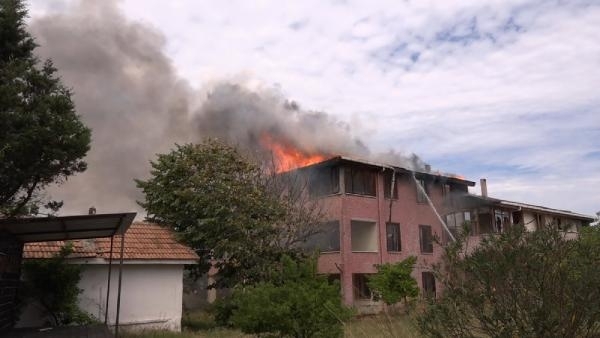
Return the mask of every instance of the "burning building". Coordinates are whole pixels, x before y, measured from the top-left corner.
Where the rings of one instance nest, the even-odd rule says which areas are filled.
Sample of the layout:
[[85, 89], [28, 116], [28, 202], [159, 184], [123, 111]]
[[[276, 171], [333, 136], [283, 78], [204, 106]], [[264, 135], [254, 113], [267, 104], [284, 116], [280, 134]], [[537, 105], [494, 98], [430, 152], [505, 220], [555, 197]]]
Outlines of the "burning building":
[[313, 248], [320, 250], [318, 268], [320, 272], [340, 281], [344, 303], [356, 307], [360, 313], [373, 313], [381, 311], [382, 303], [374, 301], [367, 284], [367, 276], [376, 272], [376, 264], [398, 262], [412, 255], [418, 258], [413, 274], [424, 296], [435, 296], [438, 287], [430, 266], [438, 261], [443, 249], [433, 241], [437, 237], [444, 242], [452, 239], [466, 221], [471, 226], [473, 242], [477, 243], [482, 236], [502, 232], [514, 224], [524, 223], [531, 231], [548, 223], [554, 223], [562, 227], [570, 235], [577, 232], [578, 228], [592, 221], [592, 217], [571, 212], [490, 198], [484, 180], [482, 187], [482, 196], [470, 194], [468, 189], [476, 184], [459, 176], [432, 172], [428, 166], [421, 171], [345, 157], [337, 156], [293, 170], [308, 177], [308, 193], [323, 206], [326, 216], [323, 231], [312, 237], [308, 244]]

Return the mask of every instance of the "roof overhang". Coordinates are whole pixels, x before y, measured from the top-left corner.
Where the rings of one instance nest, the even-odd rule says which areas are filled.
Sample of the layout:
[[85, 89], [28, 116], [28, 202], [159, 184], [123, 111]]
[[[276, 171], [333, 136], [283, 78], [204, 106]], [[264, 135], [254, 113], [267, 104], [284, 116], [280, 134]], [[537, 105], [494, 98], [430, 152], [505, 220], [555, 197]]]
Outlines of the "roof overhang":
[[361, 159], [357, 159], [344, 156], [336, 156], [326, 160], [310, 165], [292, 170], [290, 172], [299, 170], [300, 171], [308, 170], [315, 168], [331, 166], [343, 163], [347, 163], [355, 165], [377, 169], [387, 169], [402, 173], [413, 173], [418, 177], [429, 177], [435, 179], [437, 178], [446, 182], [453, 182], [470, 186], [475, 186], [475, 182], [467, 180], [461, 177], [449, 174], [433, 171], [428, 172], [426, 171], [413, 170], [403, 167], [381, 163]]
[[34, 242], [69, 240], [108, 237], [123, 234], [129, 227], [136, 216], [135, 212], [122, 213], [83, 215], [48, 217], [20, 218], [12, 219], [0, 219], [0, 231], [6, 231], [25, 243]]

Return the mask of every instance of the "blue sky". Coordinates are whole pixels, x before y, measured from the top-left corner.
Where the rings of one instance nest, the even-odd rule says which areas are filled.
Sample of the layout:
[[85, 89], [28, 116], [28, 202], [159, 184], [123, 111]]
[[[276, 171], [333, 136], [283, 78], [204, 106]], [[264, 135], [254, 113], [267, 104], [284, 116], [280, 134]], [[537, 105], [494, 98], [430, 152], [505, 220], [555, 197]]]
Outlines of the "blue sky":
[[[354, 133], [373, 149], [381, 151], [392, 149], [406, 153], [416, 153], [435, 168], [461, 174], [475, 181], [485, 176], [492, 196], [581, 212], [593, 215], [600, 207], [600, 1], [295, 1], [185, 1], [123, 0], [117, 5], [128, 19], [149, 26], [163, 38], [163, 48], [180, 77], [186, 79], [194, 89], [201, 90], [218, 81], [237, 81], [251, 88], [272, 87], [309, 109], [324, 111], [350, 124]], [[72, 10], [71, 1], [40, 1], [32, 1], [31, 14], [33, 18], [52, 13]]]

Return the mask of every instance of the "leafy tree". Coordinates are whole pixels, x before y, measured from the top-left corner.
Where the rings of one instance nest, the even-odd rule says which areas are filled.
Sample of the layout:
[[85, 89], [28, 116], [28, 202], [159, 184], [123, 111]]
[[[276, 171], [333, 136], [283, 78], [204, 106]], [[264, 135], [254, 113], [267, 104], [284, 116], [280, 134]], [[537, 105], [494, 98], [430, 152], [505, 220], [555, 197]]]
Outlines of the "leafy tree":
[[[86, 164], [82, 159], [89, 149], [90, 139], [90, 130], [83, 125], [76, 114], [70, 91], [62, 85], [56, 74], [56, 69], [50, 60], [41, 63], [33, 53], [36, 46], [34, 40], [26, 30], [25, 19], [27, 12], [21, 0], [0, 0], [0, 131], [0, 212], [0, 216], [11, 217], [19, 214], [34, 213], [41, 200], [40, 192], [49, 184], [62, 182], [69, 176], [86, 169]], [[58, 209], [62, 203], [53, 202], [46, 205], [52, 209]]]
[[369, 277], [368, 282], [369, 288], [388, 305], [396, 304], [403, 299], [406, 306], [408, 298], [417, 297], [419, 290], [416, 280], [411, 276], [416, 260], [416, 256], [411, 256], [397, 263], [386, 263], [377, 266], [377, 273]]
[[230, 321], [233, 326], [239, 328], [245, 333], [258, 334], [276, 334], [280, 336], [303, 337], [341, 337], [343, 333], [343, 321], [349, 318], [353, 313], [341, 304], [339, 284], [330, 284], [325, 277], [316, 275], [316, 259], [310, 259], [302, 261], [296, 261], [287, 256], [283, 256], [278, 266], [274, 269], [272, 281], [259, 283], [253, 286], [236, 288], [232, 296], [231, 315]]
[[[277, 262], [283, 254], [302, 256], [300, 252], [291, 246], [288, 236], [293, 233], [289, 225], [295, 222], [313, 222], [312, 217], [299, 217], [303, 214], [291, 201], [290, 194], [283, 194], [273, 176], [266, 175], [263, 169], [245, 157], [235, 148], [215, 140], [209, 139], [200, 144], [177, 145], [171, 153], [159, 155], [157, 160], [152, 163], [151, 178], [146, 181], [137, 180], [137, 186], [143, 190], [145, 201], [138, 203], [147, 210], [149, 219], [172, 227], [188, 245], [207, 254], [207, 258], [212, 259], [219, 271], [216, 287], [232, 287], [238, 283], [250, 284], [268, 279], [269, 267], [273, 262]], [[208, 265], [203, 265], [201, 273], [208, 271]]]
[[514, 226], [506, 232], [497, 236], [485, 237], [481, 243], [469, 253], [464, 250], [468, 234], [463, 235], [457, 242], [446, 246], [442, 264], [436, 268], [436, 274], [443, 287], [443, 296], [429, 305], [418, 321], [424, 334], [435, 337], [596, 337], [600, 335], [600, 234], [599, 228], [583, 228], [579, 239], [565, 240], [565, 234], [555, 226], [549, 226], [530, 233], [522, 226]]
[[72, 246], [66, 244], [57, 255], [49, 259], [44, 259], [28, 260], [24, 262], [23, 269], [25, 278], [23, 288], [25, 294], [23, 299], [32, 299], [38, 302], [53, 319], [54, 325], [59, 326], [73, 323], [82, 324], [89, 323], [93, 321], [92, 317], [78, 308], [77, 302], [78, 296], [82, 291], [77, 287], [81, 277], [81, 266], [73, 264], [68, 264], [66, 260], [69, 254], [72, 253]]

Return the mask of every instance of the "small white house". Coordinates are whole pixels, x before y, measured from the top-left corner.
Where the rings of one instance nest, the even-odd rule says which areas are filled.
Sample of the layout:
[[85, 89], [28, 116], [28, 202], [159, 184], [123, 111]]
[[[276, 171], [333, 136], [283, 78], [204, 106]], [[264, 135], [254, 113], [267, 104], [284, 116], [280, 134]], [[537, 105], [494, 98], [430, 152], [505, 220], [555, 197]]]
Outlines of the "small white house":
[[[185, 264], [196, 264], [199, 258], [193, 250], [177, 241], [170, 229], [151, 223], [136, 222], [132, 224], [125, 234], [119, 323], [120, 327], [130, 329], [163, 329], [181, 331], [183, 285], [183, 272]], [[74, 251], [70, 258], [71, 264], [79, 264], [83, 266], [79, 288], [83, 290], [79, 297], [79, 307], [104, 323], [107, 300], [107, 291], [111, 238], [92, 239], [71, 241]], [[116, 320], [119, 268], [120, 236], [115, 236], [113, 242], [113, 251], [110, 290], [108, 309], [108, 325], [114, 325]], [[27, 243], [24, 248], [23, 259], [32, 259], [49, 258], [58, 253], [61, 247], [65, 245], [66, 241]], [[35, 304], [28, 304], [16, 327], [44, 326], [46, 317], [41, 308]]]

